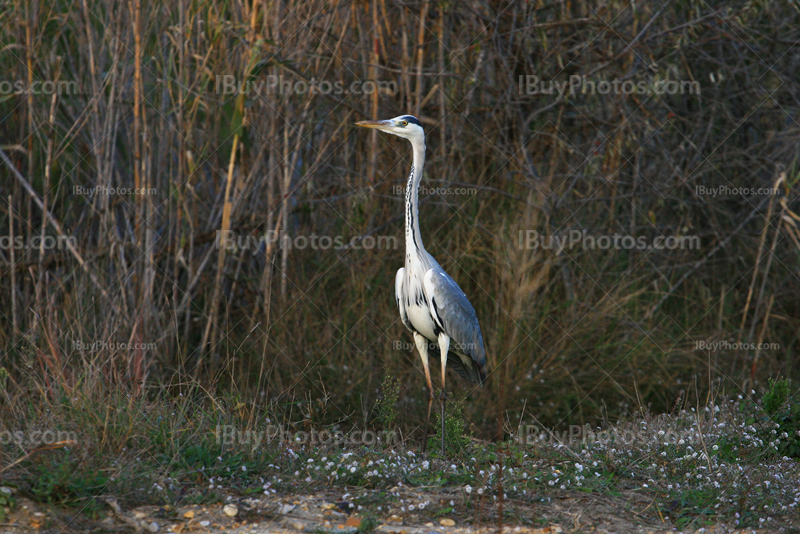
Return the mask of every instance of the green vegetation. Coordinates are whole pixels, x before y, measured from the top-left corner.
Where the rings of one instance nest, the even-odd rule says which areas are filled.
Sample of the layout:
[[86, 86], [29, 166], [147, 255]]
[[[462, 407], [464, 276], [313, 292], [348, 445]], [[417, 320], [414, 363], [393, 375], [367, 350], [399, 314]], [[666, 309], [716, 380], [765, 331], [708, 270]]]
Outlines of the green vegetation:
[[776, 381], [770, 378], [769, 381], [769, 389], [763, 397], [762, 402], [764, 410], [768, 416], [772, 417], [776, 415], [779, 410], [782, 409], [789, 399], [789, 380], [780, 380]]
[[29, 493], [37, 500], [44, 502], [74, 507], [79, 506], [81, 510], [91, 514], [97, 511], [98, 506], [91, 498], [103, 492], [109, 486], [109, 479], [101, 471], [87, 467], [69, 453], [53, 457], [35, 466]]
[[800, 394], [790, 395], [790, 381], [786, 379], [775, 381], [770, 379], [770, 388], [764, 396], [762, 401], [764, 411], [774, 424], [775, 428], [770, 429], [771, 438], [777, 436], [776, 450], [779, 454], [794, 458], [800, 458]]
[[[467, 398], [448, 401], [445, 416], [445, 457], [453, 456], [462, 457], [468, 450], [473, 434], [468, 421], [464, 415], [464, 408]], [[436, 420], [431, 422], [436, 433], [428, 436], [427, 450], [431, 452], [432, 456], [441, 456], [442, 427], [440, 406], [435, 399], [433, 408], [439, 408], [439, 412], [435, 409], [432, 410]]]
[[[458, 401], [453, 401], [447, 420], [447, 454], [440, 458], [438, 436], [431, 436], [428, 455], [421, 455], [416, 445], [355, 439], [334, 439], [336, 428], [324, 426], [324, 414], [315, 419], [279, 420], [273, 411], [252, 414], [224, 398], [179, 395], [176, 400], [163, 390], [146, 403], [133, 403], [121, 397], [104, 409], [121, 421], [136, 421], [116, 437], [101, 430], [110, 424], [75, 426], [75, 444], [57, 448], [46, 448], [20, 459], [19, 447], [5, 445], [0, 451], [7, 460], [22, 460], [0, 477], [0, 486], [11, 488], [14, 494], [0, 492], [10, 510], [15, 496], [75, 508], [95, 518], [105, 508], [101, 496], [112, 494], [126, 503], [179, 504], [224, 502], [228, 496], [285, 496], [323, 492], [347, 495], [365, 521], [364, 530], [390, 516], [414, 514], [421, 522], [456, 516], [460, 522], [483, 523], [497, 520], [499, 495], [504, 495], [504, 522], [534, 524], [543, 520], [537, 506], [590, 493], [621, 505], [635, 496], [652, 504], [641, 517], [685, 530], [713, 524], [753, 528], [795, 524], [800, 508], [800, 463], [786, 455], [796, 441], [781, 425], [781, 416], [798, 393], [789, 387], [785, 402], [773, 406], [768, 400], [786, 388], [777, 380], [765, 394], [726, 400], [719, 396], [707, 405], [681, 406], [672, 414], [653, 415], [643, 409], [617, 422], [548, 430], [537, 424], [508, 429], [509, 440], [487, 443], [471, 437]], [[34, 407], [28, 413], [30, 425], [41, 428], [49, 421], [70, 421], [75, 411], [101, 413], [100, 405], [61, 402]], [[401, 487], [425, 488], [410, 495], [400, 492]], [[767, 405], [776, 410], [770, 417], [765, 409]], [[443, 500], [435, 494], [455, 495]]]
[[13, 509], [15, 502], [13, 498], [11, 488], [0, 486], [0, 522], [4, 522], [7, 514]]
[[398, 413], [397, 410], [397, 404], [400, 396], [401, 388], [401, 384], [397, 378], [387, 374], [383, 380], [382, 389], [382, 395], [377, 401], [378, 419], [384, 431], [394, 431], [396, 427]]

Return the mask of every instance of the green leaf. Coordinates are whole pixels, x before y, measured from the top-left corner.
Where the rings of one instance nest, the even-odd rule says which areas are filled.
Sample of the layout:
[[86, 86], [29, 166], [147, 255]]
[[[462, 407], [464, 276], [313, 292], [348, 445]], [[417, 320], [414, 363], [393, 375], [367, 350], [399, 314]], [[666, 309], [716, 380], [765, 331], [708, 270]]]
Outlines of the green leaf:
[[244, 93], [242, 92], [237, 96], [231, 120], [230, 130], [232, 135], [237, 135], [241, 136], [243, 131], [243, 123]]

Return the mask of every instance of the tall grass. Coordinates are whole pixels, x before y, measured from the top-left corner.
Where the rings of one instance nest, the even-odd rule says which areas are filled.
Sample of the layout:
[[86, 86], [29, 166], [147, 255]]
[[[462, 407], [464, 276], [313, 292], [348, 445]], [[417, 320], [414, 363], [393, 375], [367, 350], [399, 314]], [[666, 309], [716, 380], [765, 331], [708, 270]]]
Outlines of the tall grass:
[[[798, 377], [798, 239], [796, 207], [798, 126], [798, 12], [792, 3], [678, 1], [661, 5], [620, 2], [299, 2], [84, 0], [80, 2], [13, 0], [0, 13], [0, 68], [9, 82], [68, 82], [61, 94], [7, 92], [0, 97], [0, 144], [9, 161], [2, 165], [0, 234], [25, 246], [0, 248], [0, 365], [10, 372], [6, 403], [27, 391], [52, 404], [64, 395], [102, 401], [118, 391], [146, 400], [164, 387], [170, 395], [187, 394], [194, 383], [239, 399], [246, 418], [299, 409], [305, 418], [325, 424], [371, 425], [384, 374], [404, 383], [401, 424], [410, 432], [426, 415], [421, 366], [394, 307], [393, 274], [403, 261], [401, 186], [411, 164], [407, 146], [394, 138], [354, 129], [353, 121], [415, 112], [426, 126], [428, 148], [421, 215], [426, 246], [469, 295], [482, 324], [492, 371], [486, 390], [472, 393], [464, 414], [483, 438], [497, 436], [498, 420], [516, 422], [530, 412], [546, 424], [585, 423], [647, 405], [667, 411], [678, 396], [699, 398], [720, 382], [732, 391], [754, 387], [768, 376]], [[700, 247], [674, 250], [525, 246], [532, 231], [546, 239], [583, 231], [593, 237], [618, 234], [644, 238], [698, 236]], [[529, 82], [568, 82], [575, 75], [592, 82], [695, 82], [700, 93], [642, 94], [559, 93]], [[351, 87], [354, 82], [384, 82], [378, 92], [301, 91], [313, 81]], [[775, 343], [778, 349], [697, 350], [699, 341]], [[303, 247], [314, 236], [365, 238], [357, 247]], [[710, 196], [697, 187], [773, 188], [779, 192]], [[43, 234], [74, 246], [29, 246]], [[220, 246], [219, 232], [238, 237], [238, 245]], [[452, 377], [449, 383], [461, 396], [472, 390]], [[251, 91], [227, 94], [226, 79]]]

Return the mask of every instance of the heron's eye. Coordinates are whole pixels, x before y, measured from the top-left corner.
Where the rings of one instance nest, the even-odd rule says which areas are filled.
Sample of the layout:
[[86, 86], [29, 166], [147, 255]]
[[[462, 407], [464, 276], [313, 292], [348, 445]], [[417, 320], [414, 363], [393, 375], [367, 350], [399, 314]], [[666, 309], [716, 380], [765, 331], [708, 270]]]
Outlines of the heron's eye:
[[401, 120], [399, 124], [404, 127], [405, 126], [407, 126], [408, 122], [405, 120]]

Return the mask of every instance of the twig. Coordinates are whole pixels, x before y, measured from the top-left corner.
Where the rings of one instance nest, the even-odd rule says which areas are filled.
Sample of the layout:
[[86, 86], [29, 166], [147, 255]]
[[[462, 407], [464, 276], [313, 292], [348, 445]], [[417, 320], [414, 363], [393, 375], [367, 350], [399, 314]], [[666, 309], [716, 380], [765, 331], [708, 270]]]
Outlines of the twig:
[[19, 182], [37, 206], [41, 209], [44, 216], [60, 237], [64, 238], [64, 241], [69, 251], [90, 278], [93, 284], [109, 302], [117, 313], [122, 313], [122, 310], [111, 299], [107, 289], [102, 288], [95, 274], [92, 272], [87, 264], [73, 244], [71, 238], [74, 236], [68, 236], [60, 224], [51, 213], [47, 210], [38, 194], [13, 164], [4, 151], [0, 147], [0, 157], [11, 170]]
[[591, 70], [586, 76], [590, 77], [594, 74], [604, 69], [627, 53], [627, 51], [633, 47], [646, 32], [652, 24], [664, 11], [671, 3], [671, 1], [666, 1], [661, 7], [636, 36], [627, 45], [621, 52], [608, 61]]
[[659, 300], [645, 315], [642, 319], [642, 322], [647, 321], [674, 292], [690, 276], [719, 250], [727, 244], [760, 210], [766, 200], [766, 198], [758, 207], [754, 208], [746, 218], [723, 240], [707, 254], [699, 260], [674, 284], [670, 288]]
[[62, 448], [79, 444], [76, 441], [68, 440], [58, 442], [41, 446], [30, 451], [21, 457], [0, 469], [0, 473], [1, 473], [15, 466], [29, 458], [36, 453], [44, 451]]

